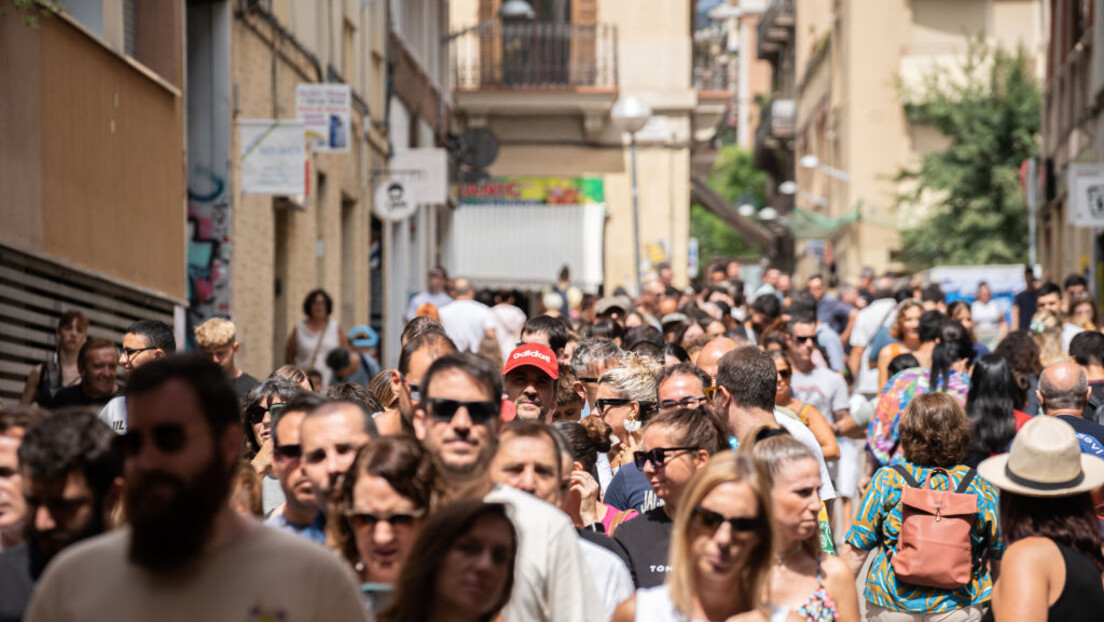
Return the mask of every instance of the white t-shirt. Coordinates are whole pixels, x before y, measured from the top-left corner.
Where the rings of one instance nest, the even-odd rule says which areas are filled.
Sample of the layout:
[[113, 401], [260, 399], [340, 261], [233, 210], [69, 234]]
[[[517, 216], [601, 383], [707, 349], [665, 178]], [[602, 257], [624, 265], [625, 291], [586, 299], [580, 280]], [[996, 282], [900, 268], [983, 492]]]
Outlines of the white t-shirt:
[[495, 328], [494, 318], [489, 307], [474, 300], [457, 300], [438, 310], [439, 317], [447, 334], [453, 341], [460, 352], [477, 352], [486, 330]]
[[119, 435], [125, 434], [127, 430], [127, 414], [125, 396], [116, 396], [109, 401], [101, 410], [98, 415], [99, 419], [109, 426]]
[[885, 298], [873, 301], [858, 313], [848, 341], [851, 347], [866, 348], [870, 344], [882, 326], [891, 326], [896, 318], [896, 300]]
[[497, 485], [484, 498], [485, 502], [504, 503], [518, 533], [519, 547], [515, 565], [513, 594], [502, 613], [505, 622], [577, 622], [604, 619], [604, 607], [578, 544], [578, 536], [569, 518], [559, 509], [529, 494], [504, 485]]
[[775, 412], [775, 418], [778, 424], [785, 429], [797, 440], [810, 449], [817, 459], [820, 468], [822, 483], [819, 491], [821, 500], [825, 502], [837, 496], [829, 471], [823, 457], [823, 453], [815, 437], [807, 427], [796, 419], [784, 415], [780, 416]]
[[979, 300], [974, 300], [971, 305], [971, 317], [978, 332], [993, 331], [997, 331], [1000, 323], [1003, 318], [1003, 312], [999, 304], [994, 299], [986, 303]]
[[631, 574], [624, 562], [618, 555], [590, 541], [579, 537], [578, 542], [581, 551], [592, 576], [596, 581], [596, 587], [605, 607], [607, 619], [612, 617], [617, 606], [633, 594], [634, 588]]
[[361, 601], [358, 586], [349, 569], [337, 557], [319, 545], [259, 524], [241, 539], [200, 559], [195, 567], [170, 577], [156, 576], [128, 561], [130, 530], [126, 527], [67, 548], [49, 565], [36, 588], [25, 619], [29, 622], [107, 621], [118, 622], [192, 622], [200, 620], [284, 620], [288, 622], [304, 620], [372, 620]]
[[846, 382], [841, 375], [824, 367], [815, 366], [809, 373], [800, 373], [796, 367], [792, 368], [791, 388], [794, 395], [798, 400], [810, 404], [819, 410], [829, 422], [835, 422], [835, 411], [850, 409]]
[[507, 360], [510, 354], [520, 340], [521, 332], [527, 319], [525, 313], [517, 307], [509, 304], [500, 304], [491, 308], [496, 336], [499, 343], [503, 361]]

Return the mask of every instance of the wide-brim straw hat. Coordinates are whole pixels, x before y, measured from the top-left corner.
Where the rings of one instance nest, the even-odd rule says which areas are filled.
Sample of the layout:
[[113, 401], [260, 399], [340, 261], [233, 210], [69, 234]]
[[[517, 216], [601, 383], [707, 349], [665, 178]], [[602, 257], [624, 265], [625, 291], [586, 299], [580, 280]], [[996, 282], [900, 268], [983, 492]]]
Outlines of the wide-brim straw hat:
[[1051, 416], [1039, 415], [1023, 426], [1014, 439], [1009, 453], [987, 458], [977, 468], [978, 473], [999, 489], [1030, 497], [1063, 497], [1091, 491], [1104, 485], [1104, 460], [1094, 456], [1083, 454], [1074, 428], [1067, 423]]

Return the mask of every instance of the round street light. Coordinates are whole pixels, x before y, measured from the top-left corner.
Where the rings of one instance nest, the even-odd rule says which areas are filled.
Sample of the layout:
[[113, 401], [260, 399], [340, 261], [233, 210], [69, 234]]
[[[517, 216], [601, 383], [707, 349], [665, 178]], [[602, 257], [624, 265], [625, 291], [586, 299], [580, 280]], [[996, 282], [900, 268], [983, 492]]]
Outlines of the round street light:
[[751, 204], [746, 203], [741, 205], [737, 208], [737, 212], [742, 216], [746, 218], [752, 218], [756, 213], [756, 208]]
[[796, 182], [792, 181], [786, 181], [781, 183], [778, 187], [778, 192], [784, 195], [792, 195], [796, 194], [798, 188]]
[[820, 164], [819, 158], [814, 155], [807, 155], [800, 158], [799, 162], [801, 167], [809, 169], [818, 167]]
[[778, 219], [778, 212], [772, 207], [768, 206], [759, 211], [759, 219], [763, 221], [774, 221]]
[[537, 17], [534, 10], [526, 0], [508, 0], [501, 5], [498, 13], [498, 17], [505, 20], [533, 20]]
[[611, 119], [615, 126], [622, 131], [634, 134], [644, 127], [652, 114], [651, 108], [638, 97], [629, 95], [618, 99], [611, 111]]

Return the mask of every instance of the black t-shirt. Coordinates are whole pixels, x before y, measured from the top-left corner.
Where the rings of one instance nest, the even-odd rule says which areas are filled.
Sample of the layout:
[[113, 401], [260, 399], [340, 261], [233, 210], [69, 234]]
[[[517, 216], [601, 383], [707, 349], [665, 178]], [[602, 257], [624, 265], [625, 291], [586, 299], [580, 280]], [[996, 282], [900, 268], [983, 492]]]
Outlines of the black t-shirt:
[[75, 406], [95, 406], [102, 407], [115, 396], [113, 394], [100, 398], [92, 398], [86, 395], [82, 389], [82, 385], [78, 384], [60, 389], [55, 395], [48, 406], [53, 409]]
[[624, 551], [622, 557], [626, 559], [636, 588], [649, 588], [663, 584], [669, 568], [667, 564], [669, 547], [673, 523], [662, 506], [645, 513], [618, 526], [612, 538]]
[[0, 622], [17, 622], [21, 620], [30, 600], [35, 580], [32, 574], [29, 547], [25, 544], [21, 544], [10, 549], [0, 552]]
[[1080, 417], [1069, 415], [1058, 415], [1057, 418], [1070, 424], [1079, 435], [1084, 435], [1089, 436], [1096, 440], [1100, 447], [1104, 448], [1104, 427]]
[[1015, 327], [1016, 330], [1025, 331], [1029, 330], [1030, 323], [1037, 309], [1037, 295], [1035, 291], [1029, 291], [1025, 290], [1015, 295], [1013, 301], [1013, 305], [1019, 307], [1019, 326]]
[[243, 371], [242, 374], [236, 378], [232, 380], [232, 384], [237, 395], [240, 401], [245, 401], [250, 391], [261, 383], [258, 380]]
[[1097, 380], [1088, 382], [1088, 385], [1091, 390], [1089, 400], [1083, 412], [1083, 416], [1086, 420], [1100, 424], [1102, 423], [1096, 416], [1096, 412], [1098, 408], [1104, 407], [1104, 380]]

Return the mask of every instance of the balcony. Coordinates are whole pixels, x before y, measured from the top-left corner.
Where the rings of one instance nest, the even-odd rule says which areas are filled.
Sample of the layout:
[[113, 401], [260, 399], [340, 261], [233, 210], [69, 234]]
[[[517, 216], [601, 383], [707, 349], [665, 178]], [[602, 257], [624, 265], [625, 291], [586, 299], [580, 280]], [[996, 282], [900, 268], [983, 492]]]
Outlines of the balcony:
[[477, 27], [458, 35], [450, 44], [452, 84], [456, 92], [496, 90], [562, 90], [615, 89], [617, 84], [617, 26], [606, 24], [576, 24], [560, 22], [535, 22], [513, 23], [495, 21]]
[[795, 132], [795, 115], [796, 111], [795, 100], [791, 99], [775, 99], [762, 108], [760, 123], [756, 130], [756, 135], [753, 153], [753, 160], [759, 168], [770, 171], [778, 168], [780, 164], [776, 154], [790, 149], [790, 141], [793, 137]]
[[793, 38], [795, 22], [795, 9], [793, 0], [772, 0], [768, 8], [757, 27], [757, 51], [759, 59], [770, 60], [777, 58], [779, 53]]

